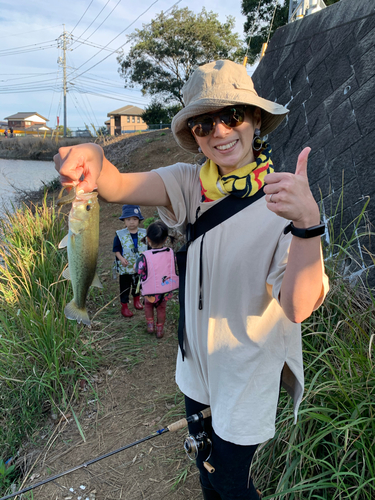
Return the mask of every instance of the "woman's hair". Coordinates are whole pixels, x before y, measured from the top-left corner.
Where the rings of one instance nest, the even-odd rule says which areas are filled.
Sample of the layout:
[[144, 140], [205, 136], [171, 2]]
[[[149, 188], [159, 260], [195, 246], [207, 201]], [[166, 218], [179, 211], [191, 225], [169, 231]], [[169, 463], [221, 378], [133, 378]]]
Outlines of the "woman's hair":
[[168, 237], [168, 235], [173, 243], [174, 238], [168, 234], [168, 228], [165, 223], [160, 220], [157, 221], [149, 225], [147, 229], [147, 236], [153, 244], [158, 245], [164, 242]]

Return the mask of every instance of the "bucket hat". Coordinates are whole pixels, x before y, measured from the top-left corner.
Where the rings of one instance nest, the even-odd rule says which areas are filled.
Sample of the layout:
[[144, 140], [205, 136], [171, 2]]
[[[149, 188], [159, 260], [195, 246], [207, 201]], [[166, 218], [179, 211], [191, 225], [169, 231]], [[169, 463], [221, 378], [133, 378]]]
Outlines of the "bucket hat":
[[144, 217], [142, 216], [140, 207], [136, 205], [123, 205], [122, 209], [122, 213], [121, 217], [119, 217], [120, 220], [124, 220], [125, 218], [134, 217], [138, 217], [140, 221], [141, 220], [144, 220]]
[[253, 83], [244, 66], [228, 60], [219, 60], [201, 66], [196, 69], [184, 86], [182, 91], [185, 107], [176, 114], [172, 121], [171, 128], [176, 141], [184, 149], [192, 153], [197, 153], [197, 144], [187, 124], [188, 120], [195, 116], [221, 109], [228, 106], [237, 104], [248, 105], [261, 108], [261, 137], [265, 136], [277, 128], [289, 112], [284, 106], [260, 97], [255, 90]]

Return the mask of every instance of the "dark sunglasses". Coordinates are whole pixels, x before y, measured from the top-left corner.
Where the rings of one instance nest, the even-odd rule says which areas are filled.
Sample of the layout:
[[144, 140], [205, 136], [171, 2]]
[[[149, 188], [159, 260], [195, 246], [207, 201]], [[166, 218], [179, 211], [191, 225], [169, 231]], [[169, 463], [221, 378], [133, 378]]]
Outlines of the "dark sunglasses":
[[188, 120], [188, 126], [197, 137], [206, 137], [210, 135], [217, 124], [221, 123], [228, 128], [234, 128], [239, 126], [244, 122], [246, 107], [248, 106], [231, 106], [221, 110], [218, 114], [205, 114]]

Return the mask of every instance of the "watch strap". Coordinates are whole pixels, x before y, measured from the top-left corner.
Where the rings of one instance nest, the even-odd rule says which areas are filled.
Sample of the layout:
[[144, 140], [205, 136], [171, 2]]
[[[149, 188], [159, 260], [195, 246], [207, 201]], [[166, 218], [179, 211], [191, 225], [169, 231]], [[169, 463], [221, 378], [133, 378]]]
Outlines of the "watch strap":
[[324, 223], [320, 222], [320, 224], [318, 225], [307, 228], [296, 228], [292, 221], [284, 228], [284, 234], [291, 232], [292, 235], [297, 237], [306, 239], [311, 238], [318, 236], [322, 236], [325, 232], [326, 227]]

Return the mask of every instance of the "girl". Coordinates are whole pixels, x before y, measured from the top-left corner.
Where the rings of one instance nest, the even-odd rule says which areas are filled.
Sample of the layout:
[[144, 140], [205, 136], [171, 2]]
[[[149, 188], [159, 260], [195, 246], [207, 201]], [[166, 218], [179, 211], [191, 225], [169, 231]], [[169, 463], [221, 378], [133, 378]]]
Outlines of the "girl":
[[126, 228], [116, 231], [116, 235], [113, 244], [113, 251], [116, 257], [115, 267], [119, 275], [121, 310], [121, 314], [125, 317], [132, 317], [133, 314], [128, 307], [130, 291], [132, 293], [134, 302], [134, 308], [142, 311], [143, 307], [140, 301], [140, 295], [136, 290], [134, 265], [136, 261], [138, 254], [147, 249], [146, 244], [142, 242], [147, 230], [139, 227], [140, 221], [144, 219], [141, 213], [140, 207], [136, 205], [123, 205], [120, 220], [124, 221]]
[[[175, 258], [173, 250], [165, 246], [166, 239], [169, 237], [173, 243], [174, 238], [168, 235], [168, 227], [161, 221], [156, 221], [147, 228], [147, 234], [146, 239], [150, 249], [140, 255], [137, 260], [135, 269], [141, 277], [142, 294], [145, 298], [145, 313], [147, 324], [147, 332], [152, 334], [156, 328], [156, 337], [160, 339], [164, 334], [163, 330], [166, 314], [166, 304], [172, 295], [172, 290], [178, 289], [179, 281], [175, 268]], [[154, 310], [156, 309], [157, 321], [155, 326], [154, 322]]]

